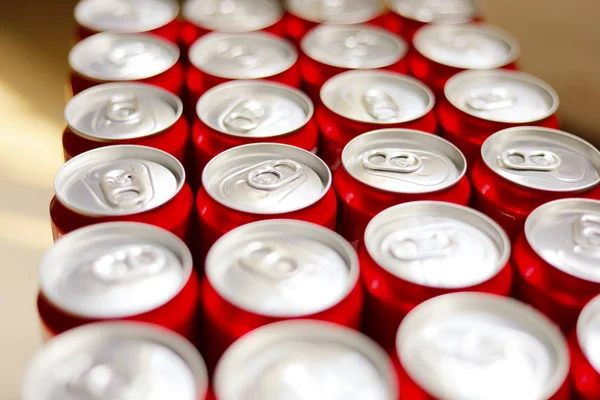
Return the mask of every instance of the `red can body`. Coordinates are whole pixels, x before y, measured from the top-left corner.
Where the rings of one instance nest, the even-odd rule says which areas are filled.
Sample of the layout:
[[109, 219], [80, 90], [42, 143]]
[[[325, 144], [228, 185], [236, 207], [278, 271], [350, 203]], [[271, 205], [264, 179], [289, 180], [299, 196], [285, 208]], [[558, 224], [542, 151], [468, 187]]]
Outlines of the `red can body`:
[[[180, 33], [180, 22], [176, 19], [175, 19], [165, 25], [149, 31], [143, 32], [144, 33], [152, 34], [163, 38], [173, 43], [177, 44], [179, 39]], [[75, 41], [77, 42], [100, 32], [87, 28], [80, 24], [75, 24]]]
[[578, 342], [576, 333], [574, 331], [568, 338], [571, 360], [571, 376], [573, 387], [575, 394], [572, 400], [592, 400], [600, 398], [600, 374], [591, 364], [583, 352]]

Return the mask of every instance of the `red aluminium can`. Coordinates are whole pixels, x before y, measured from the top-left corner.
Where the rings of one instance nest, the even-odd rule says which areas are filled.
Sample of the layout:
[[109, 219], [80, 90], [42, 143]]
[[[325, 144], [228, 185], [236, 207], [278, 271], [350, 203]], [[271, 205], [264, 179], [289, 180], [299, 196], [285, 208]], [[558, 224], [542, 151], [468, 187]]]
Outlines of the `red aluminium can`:
[[499, 225], [479, 212], [466, 207], [444, 202], [419, 201], [402, 204], [389, 208], [378, 214], [371, 220], [365, 232], [364, 244], [359, 250], [361, 274], [366, 290], [366, 296], [363, 331], [388, 351], [393, 351], [396, 332], [401, 321], [418, 304], [441, 294], [463, 291], [483, 292], [506, 296], [511, 293], [513, 272], [509, 262], [510, 252], [510, 241]]
[[585, 306], [578, 319], [575, 331], [569, 336], [569, 345], [571, 353], [571, 373], [575, 395], [574, 400], [594, 400], [600, 398], [600, 359], [597, 347], [598, 340], [600, 336], [600, 296], [597, 296]]
[[183, 66], [179, 60], [179, 50], [176, 45], [155, 35], [126, 33], [121, 34], [111, 33], [98, 33], [79, 42], [72, 48], [69, 54], [69, 62], [71, 70], [69, 78], [72, 94], [77, 94], [86, 89], [104, 83], [122, 81], [134, 81], [159, 86], [181, 97], [184, 75]]
[[124, 33], [150, 33], [162, 37], [170, 42], [177, 43], [179, 38], [179, 23], [177, 19], [179, 12], [179, 4], [174, 0], [80, 0], [75, 7], [74, 14], [76, 22], [75, 29], [75, 39], [79, 41], [95, 34], [103, 32]]
[[401, 39], [380, 28], [367, 25], [321, 25], [314, 28], [305, 35], [301, 42], [301, 56], [299, 62], [303, 88], [314, 102], [318, 102], [321, 86], [330, 78], [339, 73], [354, 69], [384, 69], [400, 73], [408, 73], [406, 55], [408, 48], [407, 44]]
[[385, 209], [398, 204], [420, 200], [430, 200], [443, 201], [468, 206], [470, 194], [470, 185], [465, 175], [466, 167], [465, 159], [457, 148], [440, 137], [423, 132], [405, 129], [383, 129], [362, 134], [348, 143], [342, 154], [342, 166], [335, 173], [333, 183], [338, 199], [338, 232], [355, 246], [363, 239], [365, 229], [370, 220], [377, 214]]
[[335, 194], [331, 186], [331, 173], [325, 164], [314, 154], [293, 146], [273, 143], [258, 143], [235, 147], [218, 155], [207, 164], [202, 175], [202, 186], [197, 194], [196, 203], [201, 241], [197, 246], [200, 252], [201, 258], [206, 255], [210, 247], [223, 235], [236, 227], [252, 222], [269, 219], [295, 219], [314, 223], [335, 230], [337, 207]]
[[78, 228], [103, 222], [120, 221], [143, 222], [163, 228], [173, 233], [190, 245], [191, 241], [190, 233], [192, 225], [193, 193], [185, 181], [185, 172], [181, 163], [174, 157], [162, 151], [150, 147], [133, 145], [114, 145], [91, 150], [73, 158], [63, 165], [56, 175], [54, 182], [55, 195], [50, 203], [50, 214], [54, 240]]
[[567, 344], [559, 329], [542, 314], [518, 301], [505, 297], [481, 293], [453, 293], [436, 297], [416, 307], [402, 322], [396, 337], [396, 360], [400, 377], [400, 399], [419, 400], [462, 399], [493, 400], [507, 399], [548, 400], [570, 400], [569, 353]]
[[313, 116], [313, 105], [309, 98], [302, 92], [284, 85], [263, 81], [235, 81], [220, 85], [208, 91], [199, 101], [196, 109], [197, 117], [192, 130], [196, 167], [196, 176], [200, 177], [207, 163], [221, 152], [240, 145], [261, 142], [274, 142], [292, 145], [316, 153], [318, 141], [318, 131]]
[[276, 219], [247, 224], [230, 231], [217, 241], [208, 254], [205, 266], [206, 278], [203, 283], [203, 299], [205, 322], [205, 354], [210, 370], [233, 342], [254, 329], [273, 322], [290, 319], [305, 318], [329, 321], [358, 330], [361, 322], [363, 293], [359, 277], [359, 265], [355, 250], [339, 235], [325, 227], [301, 221]]
[[318, 154], [334, 172], [341, 163], [341, 154], [344, 147], [348, 142], [360, 134], [380, 128], [401, 128], [414, 129], [432, 133], [436, 133], [437, 123], [433, 110], [435, 99], [431, 90], [415, 79], [396, 73], [380, 70], [356, 70], [339, 74], [328, 80], [321, 89], [321, 102], [317, 107], [315, 117], [321, 134]]
[[496, 70], [480, 71], [472, 70], [458, 73], [448, 80], [444, 89], [445, 98], [437, 104], [437, 113], [440, 124], [440, 134], [453, 143], [462, 151], [471, 167], [480, 156], [481, 145], [491, 135], [500, 130], [516, 126], [538, 126], [556, 129], [560, 126], [556, 113], [559, 102], [558, 95], [548, 84], [530, 75], [521, 72], [505, 70]]
[[464, 70], [482, 70], [499, 68], [516, 69], [516, 61], [521, 49], [517, 40], [510, 34], [494, 26], [482, 23], [477, 24], [457, 25], [427, 25], [417, 31], [413, 39], [413, 46], [415, 50], [409, 54], [409, 67], [411, 74], [428, 85], [438, 94], [443, 95], [444, 85], [450, 77]]
[[593, 298], [600, 294], [600, 275], [597, 270], [598, 262], [598, 247], [597, 238], [600, 233], [600, 201], [581, 199], [565, 199], [546, 203], [531, 213], [527, 219], [524, 232], [517, 239], [514, 247], [513, 262], [515, 266], [516, 293], [519, 298], [543, 312], [563, 329], [565, 333], [571, 332], [583, 307]]
[[501, 225], [512, 239], [522, 232], [527, 216], [537, 207], [550, 201], [563, 198], [582, 197], [600, 200], [600, 152], [589, 143], [571, 134], [557, 130], [537, 127], [516, 127], [500, 131], [487, 138], [481, 149], [481, 158], [476, 162], [471, 171], [472, 194], [471, 205], [493, 219]]
[[281, 83], [296, 88], [300, 88], [300, 74], [297, 62], [298, 54], [293, 45], [286, 40], [264, 32], [251, 32], [247, 33], [210, 33], [197, 40], [192, 46], [189, 52], [189, 58], [190, 64], [186, 74], [186, 85], [190, 110], [195, 110], [198, 100], [208, 89], [231, 80], [245, 80], [264, 79]]

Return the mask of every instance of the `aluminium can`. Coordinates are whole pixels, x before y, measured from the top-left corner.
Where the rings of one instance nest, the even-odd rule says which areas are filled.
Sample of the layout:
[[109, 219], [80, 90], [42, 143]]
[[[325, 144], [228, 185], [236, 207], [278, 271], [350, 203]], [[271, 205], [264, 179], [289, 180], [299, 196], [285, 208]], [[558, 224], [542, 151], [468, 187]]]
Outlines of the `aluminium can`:
[[598, 340], [600, 337], [600, 296], [597, 296], [585, 306], [578, 319], [576, 327], [569, 337], [569, 345], [571, 352], [571, 371], [572, 383], [575, 394], [574, 400], [592, 400], [600, 398], [600, 359], [597, 347]]

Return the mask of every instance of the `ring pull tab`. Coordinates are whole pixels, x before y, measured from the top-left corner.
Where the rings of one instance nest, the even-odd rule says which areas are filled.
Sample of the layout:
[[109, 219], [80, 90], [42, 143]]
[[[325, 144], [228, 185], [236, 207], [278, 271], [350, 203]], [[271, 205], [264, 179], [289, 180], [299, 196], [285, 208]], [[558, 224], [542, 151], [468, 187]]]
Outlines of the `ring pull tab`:
[[201, 3], [202, 10], [205, 15], [211, 15], [219, 17], [229, 17], [238, 20], [247, 17], [247, 13], [245, 9], [239, 0], [213, 0], [211, 1], [205, 1]]
[[433, 258], [446, 258], [453, 252], [455, 245], [455, 241], [450, 233], [442, 231], [424, 231], [411, 236], [405, 235], [390, 235], [383, 245], [389, 249], [389, 253], [395, 258], [404, 262], [410, 262], [423, 260]]
[[368, 56], [371, 48], [375, 47], [378, 43], [378, 39], [376, 35], [375, 35], [370, 32], [359, 32], [356, 34], [345, 38], [343, 42], [343, 52], [345, 56], [351, 58], [362, 59]]
[[270, 112], [260, 101], [252, 99], [247, 99], [239, 102], [224, 116], [223, 123], [226, 127], [234, 131], [242, 133], [247, 133], [257, 128], [262, 123], [263, 123], [270, 114]]
[[217, 43], [216, 50], [216, 58], [221, 60], [234, 62], [240, 66], [249, 68], [255, 66], [259, 63], [260, 59], [259, 55], [248, 45], [236, 43], [231, 43], [227, 40], [222, 40]]
[[370, 170], [381, 171], [404, 173], [411, 173], [417, 171], [422, 167], [423, 163], [420, 157], [415, 154], [408, 151], [385, 149], [376, 149], [363, 153], [361, 160], [363, 167]]
[[334, 16], [342, 12], [346, 5], [346, 0], [325, 0], [319, 3], [321, 7], [321, 15], [325, 17], [330, 16]]
[[363, 105], [368, 114], [377, 120], [382, 121], [386, 121], [397, 118], [399, 113], [399, 105], [394, 101], [390, 95], [379, 89], [375, 88], [370, 88], [364, 94], [362, 100]]
[[239, 260], [241, 266], [251, 272], [273, 280], [282, 280], [290, 278], [297, 274], [300, 269], [298, 264], [293, 256], [279, 246], [267, 243], [256, 242], [250, 245]]
[[138, 41], [126, 41], [120, 43], [110, 50], [108, 54], [108, 59], [110, 63], [123, 68], [126, 67], [138, 67], [141, 65], [152, 62], [159, 57], [160, 50], [158, 46]]
[[506, 357], [506, 346], [502, 341], [478, 331], [465, 331], [461, 329], [454, 329], [441, 332], [444, 336], [443, 340], [434, 342], [440, 352], [464, 362], [482, 367], [486, 367], [490, 366]]
[[140, 13], [138, 8], [133, 6], [130, 2], [125, 2], [121, 1], [112, 3], [112, 12], [114, 17], [123, 20], [134, 22], [140, 20]]
[[167, 266], [167, 259], [163, 251], [153, 246], [147, 245], [133, 245], [127, 247], [119, 248], [92, 261], [91, 266], [91, 271], [97, 279], [107, 284], [115, 284], [128, 282], [153, 276], [157, 274]]
[[149, 196], [147, 196], [147, 188], [143, 181], [133, 170], [120, 168], [117, 168], [106, 171], [100, 178], [100, 186], [106, 200], [110, 206], [128, 209], [136, 207], [146, 201]]
[[279, 189], [299, 178], [305, 174], [303, 166], [297, 162], [289, 159], [282, 160], [275, 160], [260, 164], [253, 169], [248, 173], [247, 180], [248, 184], [255, 189], [266, 190], [270, 191]]
[[120, 123], [133, 123], [138, 122], [141, 118], [141, 111], [138, 97], [133, 93], [123, 93], [111, 96], [106, 106], [106, 115], [110, 121]]
[[547, 172], [556, 170], [561, 164], [561, 159], [557, 154], [551, 151], [547, 150], [510, 149], [510, 150], [502, 152], [499, 158], [499, 164], [504, 168], [519, 171], [538, 171]]
[[575, 252], [580, 253], [585, 253], [596, 257], [600, 257], [600, 216], [588, 214], [583, 214], [575, 219], [573, 223], [573, 237], [575, 244]]
[[92, 400], [123, 399], [129, 398], [134, 390], [132, 386], [132, 382], [129, 381], [129, 377], [125, 376], [109, 364], [101, 363], [94, 364], [90, 362], [91, 365], [85, 365], [84, 369], [73, 376], [66, 382], [66, 389], [70, 392], [74, 394], [76, 398], [82, 398]]
[[484, 92], [474, 92], [466, 99], [466, 104], [473, 109], [480, 111], [490, 111], [508, 108], [514, 106], [517, 100], [515, 96], [513, 96], [507, 88], [494, 88]]
[[424, 13], [431, 17], [433, 16], [432, 14], [444, 15], [445, 14], [449, 15], [461, 13], [461, 14], [466, 12], [470, 10], [469, 6], [468, 6], [464, 0], [425, 0], [422, 9]]
[[468, 35], [462, 34], [450, 33], [438, 39], [443, 46], [450, 47], [457, 52], [464, 53], [475, 50], [479, 50], [480, 46], [478, 42], [474, 40]]

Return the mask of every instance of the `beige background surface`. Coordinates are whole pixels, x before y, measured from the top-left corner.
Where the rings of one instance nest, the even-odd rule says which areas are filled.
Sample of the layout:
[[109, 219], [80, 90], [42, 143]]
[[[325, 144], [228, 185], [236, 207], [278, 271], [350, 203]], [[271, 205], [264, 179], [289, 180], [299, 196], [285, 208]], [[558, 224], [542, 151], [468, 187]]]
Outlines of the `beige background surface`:
[[[0, 252], [2, 263], [0, 314], [0, 399], [17, 399], [20, 378], [27, 361], [40, 345], [35, 306], [37, 279], [37, 264], [44, 251], [52, 244], [48, 218], [48, 203], [52, 195], [52, 179], [62, 161], [60, 137], [63, 126], [62, 109], [64, 105], [63, 85], [66, 75], [68, 50], [71, 38], [71, 17], [74, 0], [20, 0], [16, 1], [0, 0]], [[546, 80], [556, 88], [561, 98], [561, 115], [567, 129], [600, 144], [597, 126], [600, 121], [599, 99], [600, 95], [600, 29], [597, 22], [600, 15], [600, 4], [595, 0], [483, 0], [482, 5], [487, 19], [512, 32], [521, 42], [523, 49], [521, 68]]]

